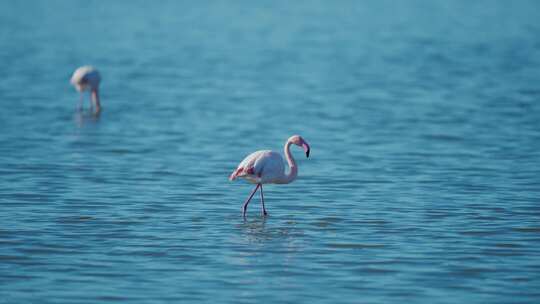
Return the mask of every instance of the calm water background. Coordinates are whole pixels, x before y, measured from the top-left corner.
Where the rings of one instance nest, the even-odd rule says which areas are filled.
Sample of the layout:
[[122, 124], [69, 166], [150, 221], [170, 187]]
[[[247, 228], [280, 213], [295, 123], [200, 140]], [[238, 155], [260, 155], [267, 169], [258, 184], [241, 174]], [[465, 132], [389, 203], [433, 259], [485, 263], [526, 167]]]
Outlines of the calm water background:
[[[540, 5], [538, 1], [225, 1], [192, 2], [158, 1], [1, 1], [0, 6], [0, 280], [0, 303], [175, 302], [193, 300], [232, 302], [388, 303], [406, 300], [418, 303], [528, 303], [540, 302]], [[258, 200], [253, 201], [245, 223], [239, 209], [252, 187], [245, 183], [229, 183], [226, 177], [248, 152], [268, 148], [280, 151], [286, 139], [295, 132], [304, 136], [312, 146], [312, 157], [305, 160], [299, 148], [293, 151], [299, 162], [300, 178], [291, 185], [265, 187], [269, 217], [262, 219]], [[75, 112], [78, 95], [67, 83], [75, 67], [90, 63], [101, 69], [103, 114], [97, 119]]]

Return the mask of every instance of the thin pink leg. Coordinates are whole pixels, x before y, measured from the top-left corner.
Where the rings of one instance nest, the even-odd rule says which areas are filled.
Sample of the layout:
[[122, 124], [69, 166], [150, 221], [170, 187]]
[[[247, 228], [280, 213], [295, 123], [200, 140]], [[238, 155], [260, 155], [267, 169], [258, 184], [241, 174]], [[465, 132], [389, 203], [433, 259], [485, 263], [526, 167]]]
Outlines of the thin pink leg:
[[247, 216], [246, 215], [246, 213], [247, 207], [250, 201], [256, 192], [260, 185], [261, 184], [257, 184], [257, 185], [253, 191], [251, 193], [249, 197], [244, 203], [242, 208], [243, 212], [243, 217]]
[[266, 216], [268, 214], [265, 208], [264, 201], [263, 188], [261, 183], [260, 185], [260, 193], [262, 206], [263, 216]]

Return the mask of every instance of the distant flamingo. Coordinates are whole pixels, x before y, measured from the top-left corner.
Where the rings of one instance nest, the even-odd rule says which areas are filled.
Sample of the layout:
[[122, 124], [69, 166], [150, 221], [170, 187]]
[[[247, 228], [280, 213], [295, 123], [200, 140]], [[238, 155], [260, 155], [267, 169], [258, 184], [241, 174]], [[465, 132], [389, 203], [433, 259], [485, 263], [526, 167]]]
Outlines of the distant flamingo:
[[83, 66], [76, 69], [70, 81], [73, 86], [80, 92], [81, 92], [79, 105], [79, 109], [82, 109], [84, 96], [83, 92], [90, 89], [91, 95], [91, 109], [93, 103], [95, 106], [95, 113], [99, 113], [101, 109], [100, 103], [99, 92], [99, 86], [101, 79], [100, 72], [99, 74], [98, 70], [91, 66]]
[[266, 217], [267, 213], [264, 205], [263, 184], [271, 183], [278, 184], [287, 184], [292, 182], [297, 176], [298, 172], [298, 168], [294, 159], [290, 151], [290, 145], [293, 144], [303, 147], [307, 157], [309, 157], [310, 147], [306, 141], [300, 135], [294, 135], [287, 140], [284, 147], [284, 151], [287, 162], [290, 168], [289, 173], [285, 173], [285, 167], [283, 158], [279, 153], [268, 150], [263, 150], [257, 151], [249, 155], [240, 163], [235, 171], [230, 175], [229, 180], [234, 180], [238, 177], [243, 178], [252, 183], [257, 185], [243, 205], [242, 210], [243, 216], [245, 217], [248, 204], [258, 189], [260, 188], [260, 192], [262, 207], [262, 212]]

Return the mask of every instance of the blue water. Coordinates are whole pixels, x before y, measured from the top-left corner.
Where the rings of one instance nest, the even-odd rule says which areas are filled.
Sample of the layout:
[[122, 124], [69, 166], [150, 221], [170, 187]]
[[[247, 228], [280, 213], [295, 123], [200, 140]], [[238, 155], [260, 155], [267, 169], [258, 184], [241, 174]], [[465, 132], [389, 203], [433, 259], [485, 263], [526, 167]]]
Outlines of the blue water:
[[[540, 7], [539, 1], [69, 1], [0, 1], [0, 303], [167, 303], [171, 302], [276, 303], [539, 303], [540, 299]], [[308, 160], [299, 148], [292, 151], [299, 163], [299, 178], [290, 185], [265, 186], [267, 218], [261, 218], [259, 200], [253, 200], [244, 223], [240, 206], [253, 187], [247, 183], [227, 181], [227, 177], [246, 154], [261, 149], [280, 150], [291, 134], [301, 134], [313, 147]], [[102, 115], [75, 112], [79, 97], [68, 81], [75, 67], [92, 63], [102, 71]]]

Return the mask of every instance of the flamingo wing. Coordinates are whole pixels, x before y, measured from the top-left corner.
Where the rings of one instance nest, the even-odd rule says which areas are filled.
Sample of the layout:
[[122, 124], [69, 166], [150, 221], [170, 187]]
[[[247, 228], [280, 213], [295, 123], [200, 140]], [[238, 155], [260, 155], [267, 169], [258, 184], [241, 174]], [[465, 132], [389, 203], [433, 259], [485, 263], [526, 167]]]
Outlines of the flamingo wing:
[[272, 180], [283, 175], [284, 171], [284, 166], [283, 159], [279, 153], [267, 150], [260, 150], [262, 151], [257, 151], [249, 155], [240, 163], [235, 171], [231, 175], [229, 179], [233, 180], [237, 177], [242, 177], [254, 182], [263, 182]]
[[256, 151], [244, 158], [233, 172], [229, 178], [231, 180], [237, 179], [235, 178], [237, 177], [243, 177], [247, 175], [252, 175], [255, 173], [254, 168], [255, 161], [266, 151]]

